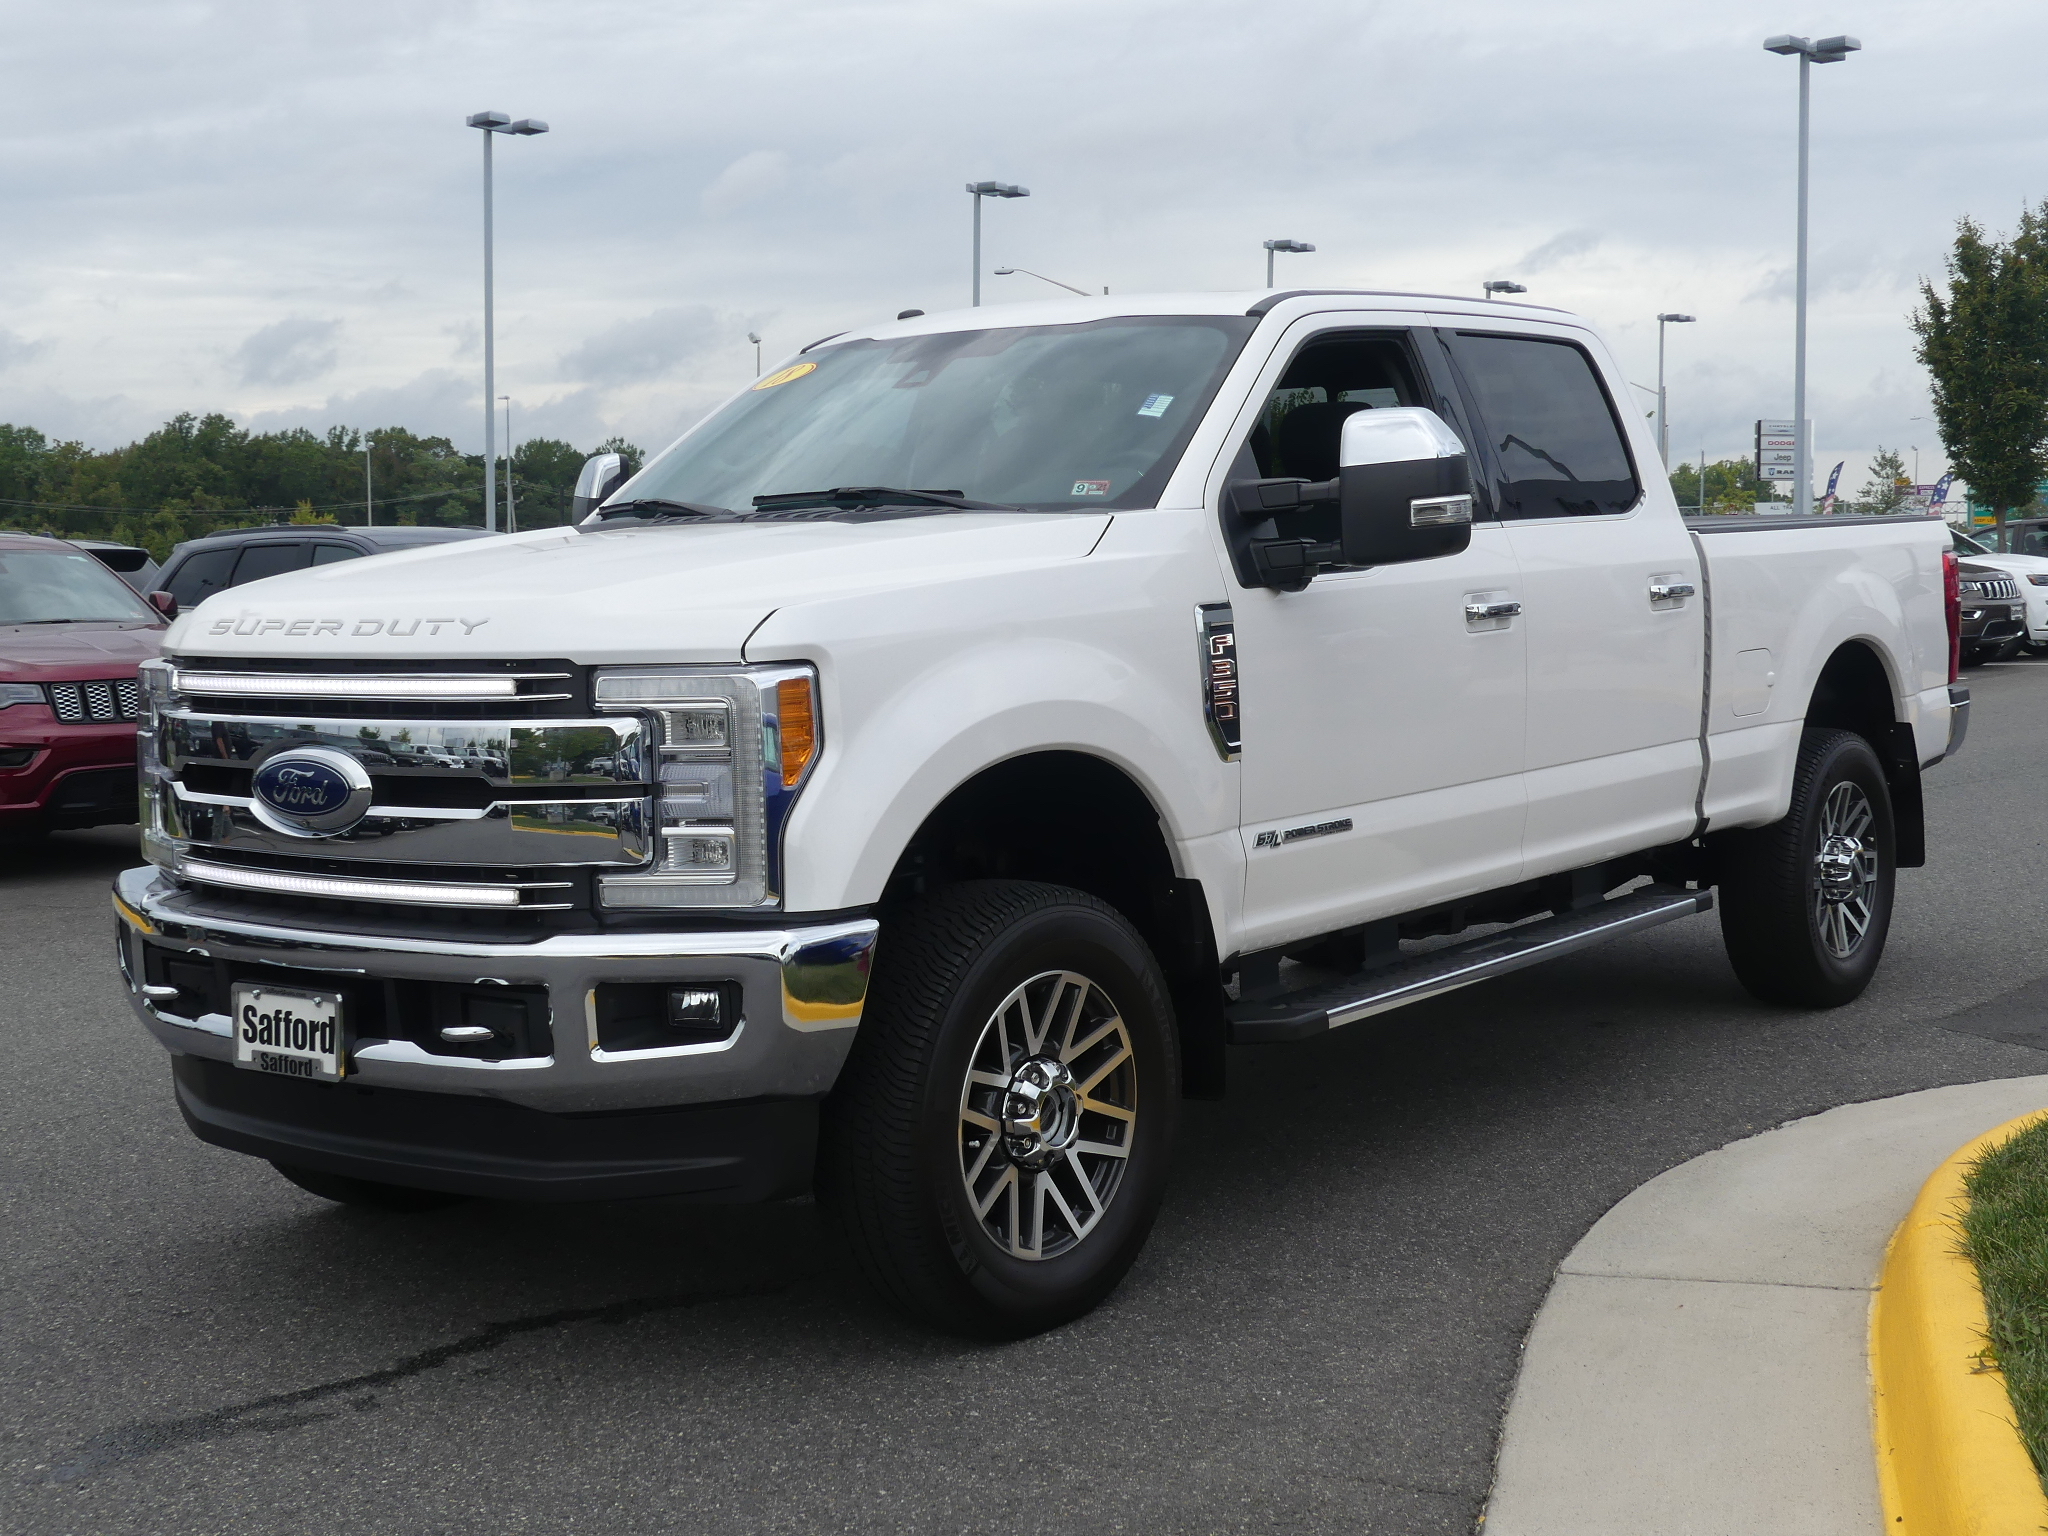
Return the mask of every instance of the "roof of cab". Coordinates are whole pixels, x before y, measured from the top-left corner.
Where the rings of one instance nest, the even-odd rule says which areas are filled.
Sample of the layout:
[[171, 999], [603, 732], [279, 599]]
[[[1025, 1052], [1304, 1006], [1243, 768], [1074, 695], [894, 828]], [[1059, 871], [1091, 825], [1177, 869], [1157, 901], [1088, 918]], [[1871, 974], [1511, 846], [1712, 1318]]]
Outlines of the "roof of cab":
[[1410, 312], [1420, 309], [1471, 316], [1576, 322], [1578, 317], [1553, 307], [1461, 295], [1339, 288], [1312, 288], [1070, 297], [1007, 303], [942, 311], [851, 329], [823, 337], [800, 350], [807, 353], [834, 342], [905, 337], [998, 327], [1074, 324], [1110, 318], [1165, 316], [1234, 316], [1259, 318], [1285, 306], [1302, 313], [1321, 307], [1307, 300], [1332, 299], [1356, 301], [1342, 306]]

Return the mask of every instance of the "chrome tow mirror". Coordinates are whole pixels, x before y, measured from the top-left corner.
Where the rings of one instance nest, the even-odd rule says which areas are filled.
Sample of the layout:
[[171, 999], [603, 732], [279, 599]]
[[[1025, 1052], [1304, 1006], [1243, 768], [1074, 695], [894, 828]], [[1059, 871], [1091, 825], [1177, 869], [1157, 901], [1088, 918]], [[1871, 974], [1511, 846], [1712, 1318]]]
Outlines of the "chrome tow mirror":
[[572, 521], [579, 523], [587, 517], [628, 478], [623, 457], [617, 453], [601, 453], [588, 458], [579, 473], [572, 499]]

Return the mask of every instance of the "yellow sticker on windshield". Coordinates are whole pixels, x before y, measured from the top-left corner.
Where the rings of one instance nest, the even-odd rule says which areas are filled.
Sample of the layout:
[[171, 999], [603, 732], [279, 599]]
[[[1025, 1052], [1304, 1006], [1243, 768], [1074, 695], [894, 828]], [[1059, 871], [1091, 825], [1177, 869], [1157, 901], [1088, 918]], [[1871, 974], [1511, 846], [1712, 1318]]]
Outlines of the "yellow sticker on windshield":
[[779, 370], [760, 379], [751, 389], [755, 391], [765, 390], [800, 378], [814, 371], [818, 365], [814, 362], [803, 362]]

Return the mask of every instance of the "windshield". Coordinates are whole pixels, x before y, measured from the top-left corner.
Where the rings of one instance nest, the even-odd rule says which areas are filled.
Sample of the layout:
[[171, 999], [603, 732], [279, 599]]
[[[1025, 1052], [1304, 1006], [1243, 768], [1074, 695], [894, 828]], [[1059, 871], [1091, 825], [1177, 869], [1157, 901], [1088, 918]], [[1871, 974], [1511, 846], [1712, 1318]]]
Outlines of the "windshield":
[[1241, 317], [1139, 317], [1068, 325], [980, 330], [833, 345], [769, 374], [657, 459], [613, 496], [614, 501], [654, 499], [749, 511], [755, 498], [859, 485], [952, 492], [973, 500], [1036, 509], [1153, 505], [1182, 448], [1255, 322]]
[[1990, 548], [1960, 533], [1952, 531], [1952, 542], [1955, 552], [1961, 555], [1982, 555], [1992, 553]]
[[39, 623], [100, 621], [158, 623], [158, 616], [90, 554], [58, 550], [0, 548], [0, 626]]

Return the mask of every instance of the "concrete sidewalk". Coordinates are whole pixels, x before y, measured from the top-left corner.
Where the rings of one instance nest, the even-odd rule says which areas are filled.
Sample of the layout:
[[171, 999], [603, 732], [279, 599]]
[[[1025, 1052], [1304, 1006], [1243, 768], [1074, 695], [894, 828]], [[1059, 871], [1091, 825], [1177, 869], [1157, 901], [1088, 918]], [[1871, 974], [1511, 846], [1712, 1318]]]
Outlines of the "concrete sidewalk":
[[1869, 1303], [1887, 1242], [1929, 1174], [1956, 1148], [1996, 1125], [2048, 1105], [2048, 1075], [1942, 1088], [1839, 1108], [1730, 1145], [1661, 1174], [1613, 1207], [1565, 1259], [1532, 1329], [1507, 1416], [1484, 1531], [1494, 1536], [1869, 1536], [1884, 1528], [1877, 1490], [1866, 1352]]

